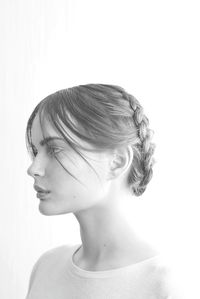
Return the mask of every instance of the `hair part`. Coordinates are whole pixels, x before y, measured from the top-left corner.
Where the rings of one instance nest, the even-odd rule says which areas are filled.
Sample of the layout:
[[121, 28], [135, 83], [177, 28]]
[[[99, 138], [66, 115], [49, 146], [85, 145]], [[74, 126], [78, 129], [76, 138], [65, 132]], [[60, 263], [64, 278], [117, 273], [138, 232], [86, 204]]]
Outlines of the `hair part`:
[[[124, 147], [131, 145], [134, 154], [132, 163], [129, 171], [127, 184], [134, 195], [139, 197], [146, 189], [147, 185], [151, 179], [153, 174], [152, 168], [155, 161], [152, 157], [155, 149], [155, 144], [151, 142], [153, 131], [149, 129], [149, 119], [143, 114], [143, 109], [138, 100], [132, 95], [128, 93], [122, 88], [116, 85], [100, 84], [86, 84], [60, 90], [46, 97], [37, 105], [29, 118], [26, 129], [26, 139], [27, 149], [33, 158], [34, 152], [31, 135], [31, 130], [33, 121], [37, 113], [39, 114], [40, 123], [44, 137], [44, 127], [43, 122], [45, 118], [65, 140], [72, 149], [77, 152], [94, 171], [98, 175], [95, 170], [85, 158], [78, 149], [97, 152], [113, 151], [117, 148]], [[65, 127], [81, 140], [92, 145], [92, 149], [83, 147], [70, 136], [65, 129]], [[55, 156], [57, 160], [66, 171], [81, 183], [78, 179], [73, 176], [62, 164]]]

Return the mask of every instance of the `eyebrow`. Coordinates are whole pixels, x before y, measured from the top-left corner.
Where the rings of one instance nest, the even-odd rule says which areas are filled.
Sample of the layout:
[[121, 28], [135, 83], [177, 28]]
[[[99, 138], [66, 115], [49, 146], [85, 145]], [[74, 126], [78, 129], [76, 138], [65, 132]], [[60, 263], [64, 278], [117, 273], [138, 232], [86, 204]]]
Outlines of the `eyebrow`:
[[[49, 141], [56, 140], [62, 140], [63, 142], [64, 139], [60, 137], [49, 136], [51, 137], [47, 137], [40, 141], [40, 145], [43, 146], [49, 142]], [[33, 143], [32, 144], [33, 146]]]

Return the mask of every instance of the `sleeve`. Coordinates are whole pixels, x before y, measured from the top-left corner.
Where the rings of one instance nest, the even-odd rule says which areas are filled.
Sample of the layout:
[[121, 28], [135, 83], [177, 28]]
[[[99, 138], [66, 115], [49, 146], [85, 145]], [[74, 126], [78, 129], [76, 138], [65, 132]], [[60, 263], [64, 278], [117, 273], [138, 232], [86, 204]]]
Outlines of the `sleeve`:
[[49, 261], [49, 256], [51, 259], [52, 255], [53, 254], [59, 252], [59, 248], [61, 250], [64, 248], [66, 248], [66, 245], [62, 245], [64, 246], [60, 246], [53, 248], [47, 250], [47, 251], [40, 255], [40, 256], [33, 266], [30, 276], [29, 280], [28, 291], [26, 296], [25, 299], [28, 299], [28, 296], [31, 289], [36, 276], [38, 271], [39, 267], [41, 268], [42, 265], [46, 263], [45, 262]]
[[42, 254], [38, 259], [33, 266], [30, 276], [29, 280], [28, 291], [26, 296], [25, 299], [28, 299], [28, 295], [32, 286], [34, 280], [39, 266], [41, 263], [42, 258], [48, 253], [46, 252]]
[[163, 299], [187, 299], [185, 298], [180, 286], [180, 282], [178, 278], [173, 270], [173, 268], [167, 268], [163, 271], [162, 280], [162, 287]]

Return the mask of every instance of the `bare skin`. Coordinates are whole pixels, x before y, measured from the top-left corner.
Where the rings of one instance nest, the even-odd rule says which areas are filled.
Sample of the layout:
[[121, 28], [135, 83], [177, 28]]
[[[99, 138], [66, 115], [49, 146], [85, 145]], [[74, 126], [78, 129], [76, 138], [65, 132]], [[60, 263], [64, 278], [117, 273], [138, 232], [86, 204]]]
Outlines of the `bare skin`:
[[[89, 271], [102, 271], [120, 268], [140, 262], [153, 257], [159, 254], [159, 252], [149, 244], [147, 242], [143, 241], [138, 237], [138, 240], [135, 239], [135, 244], [132, 239], [132, 245], [130, 241], [125, 244], [122, 240], [120, 249], [118, 245], [118, 247], [112, 250], [105, 243], [103, 248], [105, 249], [100, 252], [102, 257], [95, 260], [91, 260], [91, 257], [87, 258], [83, 250], [83, 244], [81, 247], [73, 256], [73, 261], [75, 265], [82, 269]], [[105, 252], [103, 256], [103, 251]]]
[[132, 203], [134, 199], [130, 192], [122, 182], [120, 185], [118, 180], [111, 180], [112, 184], [112, 189], [110, 189], [110, 195], [109, 200], [103, 201], [89, 209], [79, 211], [74, 214], [80, 226], [80, 234], [82, 242], [81, 248], [73, 255], [73, 262], [79, 267], [85, 270], [96, 271], [100, 271], [118, 268], [139, 262], [160, 254], [155, 247], [144, 240], [137, 233], [133, 228], [133, 225], [128, 222], [126, 216], [126, 208], [128, 209], [130, 201]]
[[[85, 152], [86, 158], [98, 173], [99, 179], [95, 173], [80, 156], [79, 156], [62, 141], [53, 141], [52, 146], [59, 148], [57, 156], [62, 163], [80, 182], [77, 181], [64, 170], [54, 157], [49, 155], [45, 147], [40, 145], [40, 142], [43, 138], [38, 116], [36, 116], [33, 123], [32, 130], [32, 140], [38, 152], [27, 172], [35, 179], [35, 183], [50, 191], [48, 199], [41, 201], [39, 208], [41, 213], [45, 215], [55, 215], [73, 213], [80, 226], [80, 234], [82, 242], [81, 248], [74, 254], [73, 259], [74, 263], [82, 269], [94, 271], [106, 270], [123, 267], [152, 257], [158, 254], [157, 250], [139, 237], [127, 220], [124, 211], [129, 202], [133, 202], [134, 198], [127, 183], [128, 171], [132, 163], [133, 155], [133, 151], [131, 147], [121, 149], [117, 149], [114, 153], [99, 153]], [[60, 137], [56, 130], [47, 122], [45, 126], [49, 136], [56, 136]], [[70, 132], [68, 133], [78, 142], [85, 146], [90, 146], [85, 144]]]

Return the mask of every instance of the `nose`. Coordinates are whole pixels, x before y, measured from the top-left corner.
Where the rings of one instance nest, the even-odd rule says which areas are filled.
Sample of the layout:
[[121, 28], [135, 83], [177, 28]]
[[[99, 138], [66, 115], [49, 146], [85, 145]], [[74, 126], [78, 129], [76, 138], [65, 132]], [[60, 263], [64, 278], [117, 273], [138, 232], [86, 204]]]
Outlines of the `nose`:
[[36, 158], [28, 168], [27, 170], [27, 174], [33, 177], [34, 178], [36, 176], [44, 176], [45, 171], [43, 166], [42, 165], [41, 160], [39, 164], [39, 161], [35, 161], [37, 160]]

